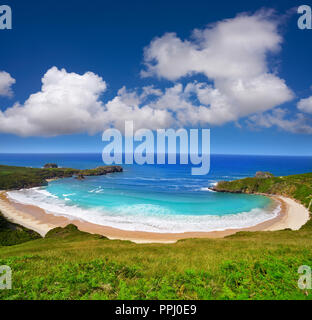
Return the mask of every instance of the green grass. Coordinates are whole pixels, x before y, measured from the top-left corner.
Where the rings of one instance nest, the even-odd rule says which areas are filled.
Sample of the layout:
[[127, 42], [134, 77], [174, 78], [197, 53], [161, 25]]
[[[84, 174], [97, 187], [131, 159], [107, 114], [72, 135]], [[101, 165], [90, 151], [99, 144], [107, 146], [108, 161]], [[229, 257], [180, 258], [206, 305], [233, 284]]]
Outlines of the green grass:
[[298, 276], [297, 270], [300, 265], [312, 265], [312, 235], [311, 225], [300, 231], [256, 232], [242, 232], [224, 239], [192, 239], [180, 241], [175, 244], [136, 244], [126, 241], [108, 240], [104, 237], [88, 234], [71, 227], [64, 231], [59, 228], [43, 239], [34, 240], [10, 247], [0, 247], [0, 265], [9, 265], [13, 271], [13, 290], [0, 290], [0, 299], [311, 299], [311, 293], [300, 290], [297, 286]]
[[0, 247], [3, 246], [10, 246], [18, 244], [40, 238], [42, 237], [37, 233], [31, 230], [29, 230], [19, 225], [10, 222], [5, 219], [0, 212]]
[[[13, 290], [0, 290], [0, 299], [311, 299], [312, 293], [308, 290], [300, 290], [297, 285], [299, 275], [297, 271], [299, 266], [304, 265], [312, 266], [312, 222], [310, 221], [298, 231], [289, 230], [270, 232], [241, 232], [223, 239], [191, 239], [179, 241], [175, 244], [135, 244], [128, 241], [109, 240], [104, 237], [83, 232], [71, 225], [65, 228], [57, 228], [49, 232], [45, 238], [34, 240], [11, 246], [0, 246], [0, 265], [9, 265], [13, 271]], [[265, 192], [283, 194], [299, 199], [308, 207], [311, 188], [312, 174], [307, 174], [280, 178], [259, 179], [251, 178], [223, 184], [233, 192]]]

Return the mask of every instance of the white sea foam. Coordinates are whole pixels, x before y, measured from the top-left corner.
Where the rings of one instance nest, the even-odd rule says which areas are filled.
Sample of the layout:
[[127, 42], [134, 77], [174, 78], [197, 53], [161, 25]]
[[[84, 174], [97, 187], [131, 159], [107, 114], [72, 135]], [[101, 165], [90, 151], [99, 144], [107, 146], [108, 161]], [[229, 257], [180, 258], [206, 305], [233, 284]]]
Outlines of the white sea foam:
[[[52, 194], [46, 190], [42, 188], [38, 187], [32, 189], [34, 190], [34, 191], [48, 197], [54, 198], [58, 198], [58, 197]], [[26, 189], [22, 190], [25, 192], [27, 192]]]
[[216, 192], [212, 190], [211, 191], [211, 187], [216, 186], [217, 184], [217, 182], [213, 181], [215, 182], [211, 182], [209, 185], [209, 187], [202, 187], [198, 189], [194, 190], [197, 191], [201, 191], [212, 192]]
[[205, 191], [212, 192], [216, 192], [207, 187], [203, 187], [199, 189], [201, 190], [199, 191]]
[[102, 187], [100, 186], [96, 188], [89, 191], [87, 192], [92, 193], [101, 193], [102, 191]]
[[123, 180], [132, 180], [139, 181], [137, 180], [150, 181], [193, 181], [198, 182], [198, 179], [186, 178], [155, 178], [137, 177], [123, 177]]
[[63, 194], [63, 197], [67, 197], [70, 196], [75, 195], [75, 193], [71, 193], [69, 194]]
[[105, 226], [109, 226], [125, 230], [154, 232], [165, 233], [178, 233], [194, 231], [202, 231], [202, 232], [242, 228], [253, 226], [276, 217], [280, 210], [280, 206], [275, 208], [273, 212], [271, 208], [263, 209], [253, 209], [249, 212], [245, 212], [220, 216], [214, 215], [203, 215], [199, 216], [174, 214], [168, 209], [161, 206], [150, 204], [138, 204], [130, 206], [122, 205], [113, 210], [104, 208], [91, 209], [79, 207], [67, 201], [59, 199], [51, 194], [43, 188], [28, 189], [8, 192], [8, 196], [11, 200], [26, 204], [39, 206], [48, 213], [67, 217], [71, 219], [78, 219]]

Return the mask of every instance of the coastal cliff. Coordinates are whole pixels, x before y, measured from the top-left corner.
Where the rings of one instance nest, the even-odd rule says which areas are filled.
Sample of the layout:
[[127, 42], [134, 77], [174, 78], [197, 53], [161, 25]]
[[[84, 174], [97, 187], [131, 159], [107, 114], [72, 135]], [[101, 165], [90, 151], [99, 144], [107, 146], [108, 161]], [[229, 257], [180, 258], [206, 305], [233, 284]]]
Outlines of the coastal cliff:
[[12, 166], [0, 165], [0, 190], [8, 190], [37, 187], [47, 185], [47, 180], [50, 179], [62, 178], [76, 176], [95, 176], [104, 175], [110, 173], [118, 172], [122, 172], [123, 168], [120, 166], [101, 166], [94, 169], [89, 169], [83, 170], [67, 168], [41, 168], [18, 167]]
[[300, 202], [311, 211], [312, 207], [312, 173], [302, 174], [278, 177], [270, 176], [264, 177], [258, 174], [258, 176], [254, 177], [231, 181], [221, 181], [215, 186], [210, 189], [219, 192], [242, 193], [252, 194], [257, 193], [286, 196], [297, 200]]

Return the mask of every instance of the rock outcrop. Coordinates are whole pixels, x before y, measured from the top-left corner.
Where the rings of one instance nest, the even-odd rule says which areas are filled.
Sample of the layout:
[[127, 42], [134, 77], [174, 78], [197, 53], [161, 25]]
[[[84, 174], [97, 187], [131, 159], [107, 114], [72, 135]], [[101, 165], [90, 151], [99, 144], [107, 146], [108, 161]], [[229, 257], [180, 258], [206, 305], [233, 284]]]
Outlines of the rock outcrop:
[[271, 173], [269, 172], [267, 172], [257, 171], [255, 177], [258, 178], [271, 178], [275, 176]]
[[54, 168], [58, 168], [58, 165], [54, 163], [47, 163], [49, 164], [45, 164], [44, 167], [46, 169]]
[[122, 172], [123, 170], [124, 169], [120, 166], [116, 166], [112, 165], [114, 166], [100, 166], [94, 169], [79, 170], [81, 171], [79, 173], [85, 176], [97, 176], [104, 175], [109, 173]]
[[77, 180], [84, 180], [85, 178], [83, 174], [78, 174], [76, 177]]

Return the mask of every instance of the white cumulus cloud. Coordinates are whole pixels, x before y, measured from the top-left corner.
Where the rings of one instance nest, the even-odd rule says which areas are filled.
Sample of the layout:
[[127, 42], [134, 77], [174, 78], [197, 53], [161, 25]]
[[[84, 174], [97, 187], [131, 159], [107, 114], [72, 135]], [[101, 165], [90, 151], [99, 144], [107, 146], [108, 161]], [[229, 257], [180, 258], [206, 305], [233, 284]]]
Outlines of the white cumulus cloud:
[[0, 71], [0, 96], [8, 96], [8, 97], [12, 96], [12, 91], [11, 86], [16, 82], [14, 78], [12, 78], [10, 74], [4, 71]]
[[187, 107], [185, 111], [196, 121], [208, 124], [222, 124], [229, 121], [234, 121], [243, 116], [271, 109], [292, 99], [294, 94], [287, 86], [285, 81], [270, 71], [267, 60], [270, 53], [275, 53], [280, 49], [282, 38], [278, 31], [278, 21], [272, 17], [272, 12], [260, 12], [253, 15], [240, 15], [235, 18], [222, 21], [207, 27], [203, 30], [195, 30], [190, 40], [182, 40], [173, 33], [168, 33], [161, 37], [154, 39], [145, 50], [144, 57], [146, 69], [142, 71], [142, 77], [155, 76], [175, 81], [183, 77], [201, 73], [207, 77], [207, 83], [195, 84], [190, 84], [186, 87], [188, 92], [193, 91], [202, 105], [197, 108]]
[[75, 73], [67, 73], [65, 69], [58, 70], [55, 66], [46, 72], [42, 80], [42, 86], [41, 91], [30, 95], [23, 105], [17, 103], [12, 107], [0, 113], [0, 130], [4, 132], [16, 134], [23, 136], [38, 135], [50, 136], [87, 131], [92, 133], [101, 129], [101, 119], [99, 119], [102, 109], [99, 97], [106, 88], [106, 83], [98, 76], [91, 72], [88, 72], [83, 75], [79, 75]]
[[82, 75], [75, 73], [69, 73], [64, 69], [60, 70], [54, 66], [45, 73], [42, 79], [42, 86], [40, 91], [29, 96], [24, 104], [15, 103], [13, 107], [8, 108], [2, 112], [0, 110], [0, 132], [10, 133], [22, 136], [53, 136], [83, 132], [87, 132], [91, 134], [101, 131], [110, 126], [113, 126], [123, 130], [125, 120], [134, 120], [137, 128], [141, 127], [145, 127], [153, 129], [169, 126], [172, 121], [171, 116], [167, 110], [157, 110], [141, 103], [149, 96], [159, 96], [160, 91], [151, 87], [146, 87], [142, 89], [142, 94], [139, 95], [135, 92], [129, 92], [124, 88], [120, 89], [116, 97], [104, 104], [100, 97], [105, 91], [107, 86], [105, 81], [99, 76], [91, 72], [87, 72]]
[[297, 107], [300, 111], [308, 113], [312, 113], [312, 95], [311, 97], [303, 99], [302, 99], [298, 102]]
[[[98, 75], [89, 71], [81, 75], [53, 67], [46, 72], [42, 79], [42, 86], [40, 91], [31, 95], [23, 104], [17, 103], [0, 113], [0, 131], [25, 136], [52, 136], [84, 132], [92, 134], [111, 126], [123, 130], [125, 120], [134, 120], [136, 129], [143, 128], [154, 129], [170, 127], [222, 125], [227, 122], [236, 121], [241, 118], [269, 111], [293, 98], [293, 93], [287, 86], [284, 80], [270, 70], [267, 56], [280, 50], [282, 38], [278, 30], [278, 20], [273, 18], [271, 12], [259, 12], [253, 15], [240, 15], [232, 19], [221, 21], [202, 30], [194, 30], [190, 40], [183, 40], [173, 33], [169, 33], [153, 40], [145, 50], [144, 59], [146, 67], [142, 72], [142, 76], [154, 76], [172, 81], [172, 86], [162, 90], [154, 86], [148, 86], [132, 91], [122, 87], [111, 101], [105, 101], [106, 82]], [[181, 78], [201, 73], [205, 78], [199, 82], [190, 80], [183, 84], [178, 82]], [[11, 83], [8, 88], [6, 92], [10, 92]], [[271, 118], [268, 122], [273, 125]]]
[[263, 127], [261, 128], [270, 128], [274, 126], [284, 131], [287, 131], [292, 133], [301, 134], [312, 134], [312, 119], [307, 118], [304, 114], [300, 113], [291, 116], [287, 110], [279, 108], [277, 108], [271, 112], [260, 114], [252, 115], [247, 121], [247, 123], [250, 127], [255, 128]]

